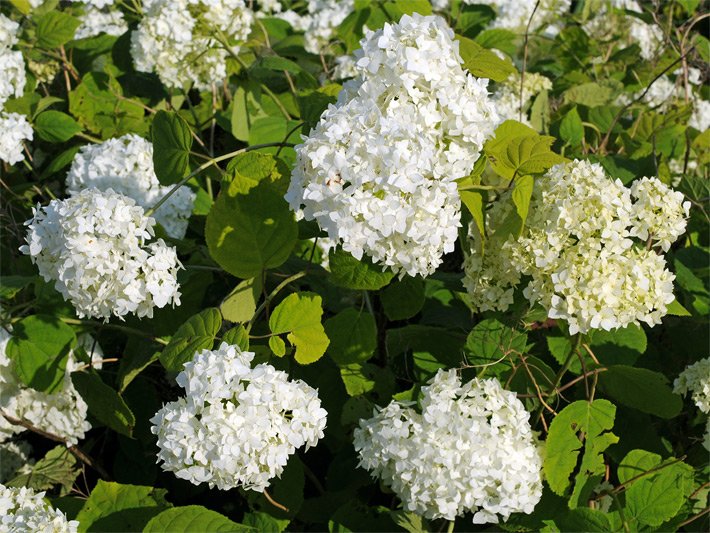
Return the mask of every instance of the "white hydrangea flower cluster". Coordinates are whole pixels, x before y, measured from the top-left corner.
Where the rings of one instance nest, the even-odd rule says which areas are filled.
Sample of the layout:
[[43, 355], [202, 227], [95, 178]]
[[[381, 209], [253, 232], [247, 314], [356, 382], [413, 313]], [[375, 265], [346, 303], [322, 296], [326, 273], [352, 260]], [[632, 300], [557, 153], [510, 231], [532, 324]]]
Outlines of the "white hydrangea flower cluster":
[[0, 161], [13, 165], [24, 159], [23, 148], [23, 140], [33, 140], [33, 131], [25, 116], [17, 113], [9, 113], [4, 111], [4, 105], [8, 98], [22, 96], [26, 80], [24, 59], [21, 52], [12, 50], [18, 39], [19, 24], [0, 13]]
[[33, 139], [33, 131], [31, 126], [24, 115], [16, 113], [7, 113], [0, 109], [0, 160], [12, 165], [21, 161], [24, 159], [23, 148], [24, 150], [23, 141]]
[[11, 48], [17, 43], [17, 35], [19, 28], [18, 24], [0, 13], [0, 111], [9, 97], [22, 97], [26, 80], [25, 69], [25, 65], [22, 53]]
[[696, 405], [703, 413], [710, 414], [710, 358], [705, 358], [687, 367], [675, 380], [673, 392], [677, 394], [684, 395], [691, 393], [691, 398]]
[[[75, 194], [84, 189], [95, 188], [104, 191], [109, 189], [133, 199], [137, 205], [147, 209], [155, 204], [173, 188], [161, 186], [154, 171], [152, 143], [134, 134], [128, 134], [121, 137], [110, 139], [99, 144], [83, 146], [75, 156], [67, 177], [67, 189], [70, 194]], [[169, 236], [176, 239], [182, 239], [185, 235], [196, 196], [188, 186], [182, 186], [153, 214], [156, 221], [161, 224]]]
[[81, 23], [75, 32], [74, 39], [80, 39], [87, 38], [103, 34], [114, 36], [119, 36], [128, 31], [128, 25], [123, 16], [121, 10], [113, 9], [113, 0], [109, 0], [105, 7], [99, 7], [95, 5], [88, 5], [84, 14], [81, 18]]
[[405, 509], [432, 519], [443, 518], [451, 521], [466, 512], [473, 512], [473, 523], [498, 523], [499, 517], [505, 520], [514, 512], [532, 513], [542, 494], [541, 466], [542, 458], [529, 423], [529, 414], [513, 392], [506, 391], [496, 379], [478, 379], [462, 384], [455, 370], [441, 371], [422, 389], [421, 414], [409, 406], [395, 402], [376, 412], [373, 418], [361, 421], [354, 433], [354, 444], [360, 458], [359, 464], [392, 488], [402, 501]]
[[526, 110], [532, 99], [544, 90], [552, 90], [552, 81], [543, 75], [535, 73], [526, 72], [523, 79], [522, 96], [522, 101], [520, 88], [521, 82], [521, 75], [518, 73], [511, 74], [509, 78], [500, 84], [494, 93], [493, 97], [496, 107], [496, 109], [501, 121], [510, 120], [515, 120], [530, 126]]
[[703, 132], [710, 128], [710, 101], [699, 98], [694, 99], [693, 112], [689, 120], [688, 125], [696, 129], [701, 132]]
[[48, 504], [44, 498], [45, 492], [36, 492], [28, 487], [14, 488], [0, 484], [0, 531], [11, 533], [29, 532], [46, 533], [77, 533], [79, 522], [74, 520], [69, 521], [64, 513]]
[[[523, 274], [531, 278], [523, 293], [532, 304], [539, 303], [547, 310], [549, 318], [566, 319], [572, 334], [599, 328], [609, 330], [643, 322], [652, 326], [659, 323], [673, 299], [673, 274], [667, 270], [664, 257], [633, 238], [641, 239], [664, 250], [684, 232], [690, 204], [683, 201], [683, 195], [673, 191], [655, 178], [643, 178], [628, 189], [619, 181], [610, 180], [600, 165], [581, 160], [552, 167], [545, 176], [536, 182], [525, 230], [518, 239], [508, 235], [503, 243], [494, 233], [511, 208], [493, 207], [488, 216], [492, 237], [481, 259], [477, 230], [471, 228], [472, 254], [465, 262], [466, 286], [474, 306], [482, 310], [495, 309], [505, 311], [512, 302], [512, 292]], [[508, 194], [498, 203], [511, 203]]]
[[603, 40], [613, 39], [627, 44], [636, 43], [640, 47], [642, 59], [651, 60], [658, 51], [663, 41], [663, 31], [656, 25], [647, 23], [636, 17], [628, 15], [624, 11], [640, 13], [643, 11], [637, 0], [608, 0], [600, 5], [594, 16], [583, 24], [583, 29], [591, 36], [596, 39]]
[[169, 87], [180, 87], [191, 82], [199, 90], [211, 90], [214, 84], [220, 85], [227, 76], [226, 61], [229, 53], [221, 41], [229, 45], [233, 53], [238, 53], [240, 44], [247, 39], [253, 19], [253, 13], [242, 0], [143, 0], [144, 17], [131, 37], [131, 50], [136, 70], [146, 72], [156, 72], [163, 83]]
[[17, 35], [19, 28], [19, 24], [4, 15], [0, 14], [0, 49], [9, 49], [17, 43]]
[[[517, 33], [524, 33], [535, 8], [536, 0], [462, 0], [461, 4], [470, 5], [488, 5], [496, 11], [496, 17], [490, 28], [501, 28], [510, 30]], [[557, 19], [570, 9], [571, 0], [541, 0], [532, 20], [530, 27], [531, 32], [544, 27]], [[451, 0], [432, 0], [432, 6], [440, 12], [450, 7]]]
[[177, 477], [195, 484], [207, 482], [210, 486], [225, 490], [237, 487], [263, 492], [273, 477], [280, 476], [289, 458], [297, 448], [315, 446], [323, 436], [327, 413], [322, 407], [316, 391], [301, 380], [289, 381], [287, 374], [267, 364], [249, 367], [255, 353], [242, 351], [223, 342], [218, 349], [200, 351], [177, 377], [177, 383], [185, 389], [186, 396], [163, 406], [152, 419], [152, 432], [158, 436], [158, 462], [162, 462], [163, 470], [174, 472]]
[[376, 262], [399, 273], [428, 275], [441, 263], [443, 254], [453, 250], [460, 221], [460, 200], [455, 181], [469, 174], [498, 118], [486, 88], [488, 81], [475, 78], [463, 70], [453, 32], [439, 16], [404, 15], [398, 24], [387, 24], [380, 31], [367, 33], [356, 55], [360, 78], [346, 84], [336, 103], [324, 112], [319, 123], [296, 149], [297, 161], [286, 198], [294, 212], [302, 208], [306, 220], [316, 219], [332, 240], [341, 242], [343, 249], [359, 259], [366, 253]]
[[108, 319], [113, 315], [120, 317], [132, 312], [139, 317], [152, 317], [154, 307], [161, 308], [169, 304], [180, 305], [177, 272], [181, 266], [174, 247], [168, 247], [161, 239], [146, 245], [146, 241], [153, 236], [154, 218], [145, 216], [143, 208], [135, 205], [135, 201], [111, 190], [86, 189], [65, 200], [52, 200], [48, 206], [34, 208], [34, 217], [26, 222], [29, 227], [24, 246], [20, 250], [31, 257], [45, 281], [54, 281], [56, 289], [74, 306], [79, 317], [87, 316]]
[[[50, 394], [33, 389], [24, 385], [19, 379], [12, 368], [12, 363], [7, 354], [6, 349], [10, 336], [5, 330], [0, 329], [0, 408], [11, 417], [26, 420], [34, 426], [65, 439], [68, 445], [76, 445], [92, 427], [87, 420], [88, 406], [73, 385], [70, 375], [81, 366], [71, 351], [68, 357], [62, 387], [58, 392]], [[0, 426], [0, 442], [25, 429], [21, 426], [14, 426], [1, 417], [3, 422]], [[102, 358], [100, 347], [94, 347], [93, 339], [89, 336], [79, 337], [79, 344], [88, 350], [93, 350], [93, 357]], [[100, 368], [100, 364], [95, 364], [96, 368]]]
[[33, 465], [35, 461], [29, 458], [32, 449], [28, 442], [21, 440], [11, 440], [6, 442], [0, 442], [0, 483], [4, 483], [16, 477], [30, 472], [32, 463]]
[[304, 48], [309, 52], [314, 54], [327, 53], [327, 48], [333, 39], [338, 27], [355, 8], [355, 0], [308, 0], [306, 13], [300, 14], [293, 10], [283, 10], [281, 5], [274, 1], [270, 1], [265, 5], [261, 5], [263, 10], [289, 23], [295, 31], [304, 31]]
[[[673, 392], [682, 395], [687, 395], [689, 392], [693, 401], [702, 413], [710, 414], [710, 358], [705, 358], [689, 366], [674, 380], [673, 387]], [[710, 452], [710, 418], [708, 418], [706, 425], [706, 429], [702, 445]]]

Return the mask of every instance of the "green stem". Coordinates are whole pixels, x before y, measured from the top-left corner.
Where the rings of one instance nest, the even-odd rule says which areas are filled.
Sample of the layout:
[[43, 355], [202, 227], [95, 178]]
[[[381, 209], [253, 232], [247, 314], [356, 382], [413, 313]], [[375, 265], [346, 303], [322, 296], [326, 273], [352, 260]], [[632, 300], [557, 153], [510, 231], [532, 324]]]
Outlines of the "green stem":
[[452, 520], [448, 522], [447, 533], [453, 533], [455, 524], [455, 520]]
[[[557, 389], [561, 382], [564, 375], [569, 369], [573, 361], [577, 354], [582, 341], [582, 335], [578, 334], [577, 333], [575, 343], [569, 355], [556, 376], [553, 384], [545, 400], [548, 404], [550, 399], [557, 391]], [[542, 401], [540, 406], [532, 419], [535, 424], [542, 416], [544, 409], [544, 405]]]
[[457, 188], [459, 191], [476, 190], [504, 190], [508, 189], [508, 185], [504, 186], [480, 185], [468, 185]]
[[274, 142], [255, 145], [240, 149], [211, 159], [207, 162], [201, 165], [178, 183], [162, 198], [152, 207], [146, 211], [146, 216], [150, 216], [158, 210], [162, 204], [181, 187], [185, 185], [191, 179], [207, 168], [220, 162], [250, 151], [265, 148], [283, 146], [283, 145], [294, 146], [293, 144], [288, 143]]
[[141, 330], [127, 326], [116, 324], [96, 322], [95, 321], [75, 319], [70, 318], [60, 317], [60, 320], [65, 323], [71, 325], [77, 325], [93, 327], [110, 329], [151, 339], [158, 344], [167, 345], [168, 342], [160, 338], [155, 337]]
[[103, 140], [85, 133], [83, 132], [79, 132], [75, 134], [77, 135], [76, 136], [94, 143], [98, 144], [103, 142]]

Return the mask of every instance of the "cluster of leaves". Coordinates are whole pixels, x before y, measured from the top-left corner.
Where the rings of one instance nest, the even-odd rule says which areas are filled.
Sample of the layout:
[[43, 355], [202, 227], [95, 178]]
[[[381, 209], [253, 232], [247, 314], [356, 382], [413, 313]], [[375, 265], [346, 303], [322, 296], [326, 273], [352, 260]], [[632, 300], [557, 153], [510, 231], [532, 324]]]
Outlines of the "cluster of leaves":
[[[537, 94], [529, 110], [532, 128], [510, 120], [499, 127], [473, 171], [459, 186], [467, 212], [485, 236], [484, 213], [495, 189], [512, 188], [516, 211], [504, 231], [521, 232], [529, 207], [534, 180], [554, 164], [576, 157], [600, 162], [611, 176], [625, 183], [647, 174], [670, 182], [669, 160], [696, 161], [701, 171], [685, 175], [678, 186], [694, 204], [687, 236], [667, 255], [677, 277], [675, 314], [653, 329], [635, 327], [574, 337], [519, 296], [509, 313], [471, 313], [461, 282], [461, 250], [450, 254], [441, 270], [427, 279], [395, 276], [336, 248], [329, 252], [327, 270], [317, 240], [325, 236], [313, 222], [297, 221], [283, 198], [295, 157], [293, 146], [308, 131], [341, 88], [328, 78], [330, 58], [306, 53], [302, 37], [281, 20], [264, 18], [229, 69], [229, 82], [209, 93], [165, 89], [154, 75], [134, 71], [129, 52], [130, 34], [72, 40], [78, 21], [69, 5], [59, 11], [56, 0], [32, 11], [23, 0], [13, 0], [1, 8], [24, 23], [21, 48], [30, 61], [57, 61], [61, 70], [51, 83], [29, 77], [24, 97], [8, 101], [6, 109], [28, 115], [37, 134], [27, 166], [3, 167], [1, 293], [4, 321], [13, 325], [8, 352], [19, 378], [28, 386], [51, 394], [62, 382], [69, 350], [90, 361], [75, 344], [78, 333], [90, 332], [105, 351], [103, 370], [86, 367], [72, 374], [72, 382], [88, 404], [93, 429], [79, 447], [50, 447], [51, 437], [36, 427], [30, 437], [39, 459], [28, 473], [8, 482], [50, 491], [55, 505], [80, 521], [80, 530], [165, 531], [280, 531], [286, 528], [346, 531], [438, 528], [398, 509], [398, 502], [358, 467], [351, 437], [358, 420], [392, 399], [416, 400], [421, 386], [441, 368], [460, 368], [464, 377], [494, 376], [523, 399], [546, 443], [543, 498], [532, 515], [515, 515], [501, 527], [513, 531], [576, 531], [708, 529], [707, 502], [710, 472], [701, 442], [705, 424], [693, 406], [673, 393], [668, 383], [708, 345], [707, 199], [710, 134], [686, 127], [691, 107], [682, 101], [661, 114], [635, 99], [627, 107], [614, 104], [620, 94], [634, 95], [677, 65], [708, 61], [708, 42], [700, 33], [698, 1], [666, 2], [655, 14], [667, 28], [665, 51], [653, 62], [639, 62], [637, 45], [620, 48], [593, 40], [581, 28], [587, 2], [579, 2], [556, 37], [520, 36], [503, 29], [486, 29], [495, 14], [489, 7], [454, 5], [450, 21], [457, 33], [466, 67], [475, 75], [501, 82], [521, 67], [554, 78], [554, 89]], [[156, 311], [154, 318], [104, 323], [76, 319], [74, 311], [18, 252], [33, 204], [64, 196], [64, 175], [81, 144], [135, 132], [153, 140], [155, 171], [163, 186], [185, 182], [198, 194], [187, 237], [175, 244], [186, 269], [180, 273], [182, 305]], [[224, 341], [235, 344], [317, 388], [329, 415], [325, 438], [319, 447], [291, 459], [282, 477], [271, 484], [270, 497], [237, 490], [226, 492], [193, 486], [159, 470], [149, 417], [179, 394], [172, 378], [196, 352]], [[352, 53], [365, 27], [375, 29], [407, 12], [432, 13], [428, 1], [361, 1], [338, 29], [338, 53]], [[499, 58], [493, 47], [522, 62]], [[473, 527], [462, 518], [456, 529]]]

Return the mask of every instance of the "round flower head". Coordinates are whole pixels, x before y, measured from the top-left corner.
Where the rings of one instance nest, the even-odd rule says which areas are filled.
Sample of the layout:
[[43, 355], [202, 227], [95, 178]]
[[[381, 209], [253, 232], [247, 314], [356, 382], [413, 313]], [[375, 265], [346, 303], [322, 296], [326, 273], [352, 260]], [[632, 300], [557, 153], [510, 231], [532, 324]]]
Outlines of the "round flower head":
[[495, 523], [515, 512], [531, 513], [542, 495], [541, 465], [542, 459], [529, 423], [529, 415], [515, 393], [504, 390], [496, 378], [471, 381], [463, 385], [454, 371], [441, 371], [422, 389], [421, 414], [410, 407], [394, 402], [375, 413], [373, 418], [361, 421], [354, 433], [354, 444], [360, 458], [360, 465], [382, 480], [401, 498], [405, 509], [432, 519], [443, 518], [451, 521], [467, 512], [473, 512], [473, 523]]
[[[152, 207], [173, 188], [161, 186], [154, 171], [152, 143], [134, 134], [128, 134], [121, 137], [108, 140], [100, 144], [83, 146], [75, 156], [67, 177], [67, 189], [70, 194], [75, 194], [83, 189], [94, 188], [104, 191], [110, 189], [135, 200], [136, 204], [146, 209]], [[196, 195], [186, 185], [176, 191], [154, 214], [155, 221], [162, 225], [169, 236], [176, 239], [182, 239], [185, 235]]]
[[35, 493], [32, 489], [25, 487], [18, 488], [5, 486], [0, 483], [0, 531], [11, 533], [17, 533], [29, 531], [41, 533], [75, 533], [79, 525], [79, 521], [68, 521], [66, 515], [61, 511], [50, 506], [44, 499], [44, 492]]
[[25, 65], [22, 53], [19, 51], [10, 50], [9, 48], [0, 48], [0, 108], [2, 108], [9, 97], [21, 97], [23, 93], [24, 87], [26, 80]]
[[710, 414], [710, 358], [705, 358], [687, 367], [678, 377], [674, 382], [674, 393], [684, 395], [691, 393], [692, 400], [703, 413]]
[[550, 79], [542, 75], [534, 73], [526, 73], [523, 79], [522, 96], [522, 100], [520, 90], [521, 74], [514, 73], [498, 87], [493, 96], [497, 112], [501, 121], [510, 120], [520, 121], [526, 125], [530, 126], [526, 110], [532, 98], [544, 90], [548, 90], [552, 89], [552, 83]]
[[399, 273], [428, 275], [439, 265], [443, 254], [453, 250], [460, 221], [460, 202], [455, 180], [468, 175], [480, 154], [484, 140], [492, 132], [497, 116], [486, 89], [487, 80], [479, 80], [464, 72], [453, 32], [440, 17], [403, 16], [398, 24], [387, 24], [380, 31], [367, 33], [356, 56], [356, 68], [361, 78], [346, 84], [336, 103], [323, 114], [319, 123], [296, 149], [297, 161], [286, 198], [294, 211], [302, 208], [306, 220], [315, 219], [331, 238], [358, 259], [367, 254], [376, 262]]
[[24, 159], [23, 148], [23, 141], [33, 139], [33, 131], [25, 116], [17, 113], [6, 113], [0, 110], [0, 160], [12, 165], [21, 161]]
[[641, 57], [646, 60], [651, 60], [659, 50], [663, 40], [663, 31], [657, 25], [649, 24], [634, 16], [627, 15], [627, 11], [639, 13], [643, 11], [637, 0], [606, 0], [597, 4], [597, 10], [593, 17], [584, 23], [583, 30], [594, 39], [622, 43], [622, 47], [634, 43], [639, 46]]
[[104, 8], [100, 8], [90, 4], [86, 9], [80, 24], [75, 33], [74, 38], [77, 39], [87, 38], [103, 34], [115, 36], [119, 36], [125, 33], [128, 29], [128, 25], [124, 19], [122, 12], [116, 9]]
[[[12, 362], [7, 354], [6, 348], [10, 335], [0, 328], [0, 408], [10, 416], [26, 421], [36, 427], [65, 439], [67, 445], [76, 445], [92, 427], [87, 420], [88, 406], [75, 388], [71, 379], [71, 373], [81, 366], [71, 351], [68, 356], [64, 378], [60, 389], [52, 394], [39, 391], [27, 386], [19, 380], [12, 367]], [[96, 358], [101, 358], [102, 352], [89, 335], [79, 337], [79, 344]], [[0, 440], [25, 430], [22, 426], [10, 424], [0, 417], [6, 424], [0, 426]]]
[[113, 315], [121, 317], [131, 312], [139, 317], [152, 317], [154, 306], [162, 307], [168, 304], [179, 305], [179, 287], [176, 277], [180, 265], [175, 249], [166, 245], [161, 239], [147, 246], [146, 241], [152, 237], [155, 219], [145, 216], [143, 208], [136, 206], [134, 200], [110, 190], [85, 189], [65, 200], [53, 200], [48, 206], [34, 209], [34, 217], [25, 223], [29, 226], [25, 246], [20, 248], [23, 253], [30, 255], [45, 281], [54, 281], [55, 288], [74, 306], [79, 317], [87, 316], [108, 319]]
[[[498, 232], [511, 208], [510, 194], [504, 195], [488, 214], [488, 227], [492, 234], [482, 259], [479, 231], [471, 224], [471, 254], [464, 264], [466, 276], [464, 283], [475, 306], [480, 309], [497, 309], [505, 311], [512, 302], [512, 292], [523, 274], [531, 278], [523, 293], [532, 304], [539, 303], [547, 310], [549, 318], [567, 319], [572, 334], [598, 328], [609, 330], [643, 322], [652, 326], [659, 323], [673, 299], [673, 274], [667, 270], [664, 258], [634, 237], [655, 239], [664, 250], [684, 231], [687, 208], [680, 196], [653, 179], [644, 178], [629, 191], [621, 182], [608, 179], [600, 165], [582, 161], [574, 161], [567, 164], [557, 165], [536, 182], [524, 231], [519, 238]], [[660, 206], [657, 197], [661, 194], [667, 199], [666, 205]]]
[[9, 48], [15, 45], [18, 39], [17, 36], [19, 28], [19, 24], [0, 13], [0, 50]]
[[238, 53], [239, 46], [248, 36], [254, 15], [243, 0], [147, 0], [143, 2], [144, 15], [138, 27], [131, 35], [131, 50], [136, 70], [147, 72], [155, 71], [166, 86], [182, 88], [185, 83], [193, 83], [198, 90], [211, 90], [214, 84], [221, 84], [227, 75], [226, 62], [229, 53], [223, 44], [216, 39], [215, 35], [220, 35], [222, 40], [227, 40], [233, 53]]
[[163, 406], [152, 419], [152, 432], [158, 436], [158, 459], [164, 470], [174, 472], [177, 477], [198, 484], [203, 482], [223, 490], [240, 487], [261, 492], [269, 485], [271, 478], [280, 476], [289, 458], [298, 448], [315, 446], [323, 434], [327, 413], [321, 406], [316, 390], [299, 380], [289, 382], [287, 374], [267, 364], [249, 367], [255, 353], [240, 351], [238, 347], [223, 343], [218, 349], [200, 351], [177, 377], [177, 383], [185, 389], [186, 396]]

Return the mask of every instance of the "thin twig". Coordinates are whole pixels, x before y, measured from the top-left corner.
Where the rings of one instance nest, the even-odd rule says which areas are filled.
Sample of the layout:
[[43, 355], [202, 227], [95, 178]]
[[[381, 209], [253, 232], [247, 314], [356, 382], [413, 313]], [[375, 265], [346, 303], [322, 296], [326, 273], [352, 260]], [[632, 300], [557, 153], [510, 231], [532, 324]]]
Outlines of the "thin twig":
[[[14, 425], [20, 426], [49, 440], [67, 445], [66, 439], [59, 436], [36, 427], [29, 422], [23, 419], [16, 418], [6, 413], [0, 408], [0, 413], [5, 420]], [[93, 469], [104, 479], [110, 479], [110, 477], [103, 467], [95, 461], [88, 455], [76, 446], [72, 445], [67, 447], [68, 451], [74, 455], [78, 459]]]
[[290, 512], [288, 508], [281, 504], [275, 501], [270, 495], [266, 489], [264, 489], [263, 494], [266, 499], [270, 503], [274, 506], [282, 510], [287, 513], [289, 513]]
[[522, 121], [523, 105], [524, 104], [523, 97], [523, 88], [526, 69], [527, 65], [529, 32], [532, 20], [540, 4], [540, 0], [537, 1], [527, 23], [524, 38], [523, 62], [522, 66], [520, 83], [519, 102], [519, 120]]

